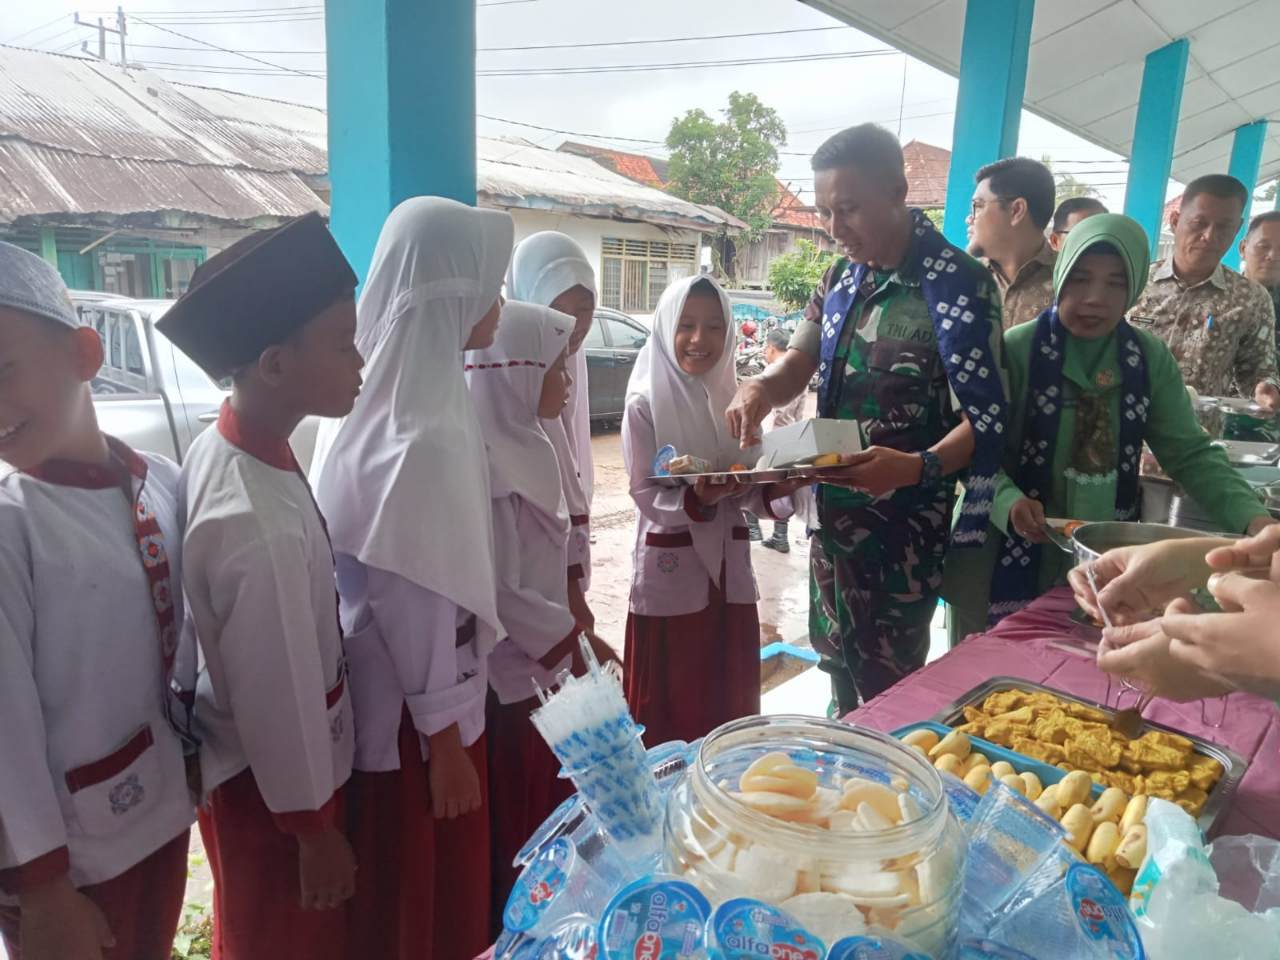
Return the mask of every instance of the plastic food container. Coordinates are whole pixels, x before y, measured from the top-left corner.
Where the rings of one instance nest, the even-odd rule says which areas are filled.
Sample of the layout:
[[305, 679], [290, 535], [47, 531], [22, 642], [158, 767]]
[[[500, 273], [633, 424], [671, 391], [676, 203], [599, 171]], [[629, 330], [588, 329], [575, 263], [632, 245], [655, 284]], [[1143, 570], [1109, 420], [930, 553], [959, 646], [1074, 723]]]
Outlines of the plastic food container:
[[[916, 751], [877, 731], [809, 717], [749, 717], [721, 726], [705, 738], [695, 759], [669, 795], [664, 834], [664, 869], [700, 889], [714, 907], [736, 898], [753, 898], [791, 913], [814, 933], [812, 917], [822, 918], [824, 942], [865, 933], [870, 926], [909, 940], [933, 956], [945, 956], [955, 937], [965, 844], [963, 832], [948, 805], [940, 774]], [[741, 791], [744, 774], [781, 755], [799, 776], [817, 777], [813, 817], [789, 804], [787, 820], [761, 808], [758, 790]], [[862, 807], [887, 805], [884, 823], [869, 809], [864, 822]], [[845, 812], [828, 815], [833, 805]]]

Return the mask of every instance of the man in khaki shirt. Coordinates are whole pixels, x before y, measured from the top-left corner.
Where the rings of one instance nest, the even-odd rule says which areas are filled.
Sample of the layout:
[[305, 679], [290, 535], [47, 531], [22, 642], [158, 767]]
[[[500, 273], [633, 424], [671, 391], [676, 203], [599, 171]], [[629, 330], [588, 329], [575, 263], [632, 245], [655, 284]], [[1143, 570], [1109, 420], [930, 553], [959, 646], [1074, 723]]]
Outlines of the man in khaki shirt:
[[1054, 212], [1055, 184], [1052, 174], [1046, 166], [1028, 158], [1015, 157], [1002, 159], [978, 170], [968, 223], [969, 252], [982, 260], [994, 277], [1003, 300], [1003, 323], [1005, 329], [1032, 320], [1053, 303], [1053, 270], [1057, 256], [1045, 238], [1045, 230]]
[[[1272, 300], [1273, 307], [1280, 317], [1280, 210], [1271, 210], [1253, 217], [1246, 235], [1240, 246], [1244, 276], [1261, 285], [1267, 290]], [[1278, 335], [1280, 335], [1280, 322], [1278, 322]]]
[[1220, 263], [1241, 225], [1247, 196], [1244, 185], [1227, 175], [1209, 175], [1193, 181], [1184, 192], [1180, 208], [1169, 216], [1175, 239], [1171, 258], [1154, 263], [1146, 290], [1129, 315], [1130, 322], [1151, 330], [1168, 344], [1178, 362], [1186, 383], [1203, 395], [1253, 398], [1269, 410], [1280, 409], [1280, 382], [1277, 378], [1275, 315], [1270, 295], [1258, 284], [1225, 267]]

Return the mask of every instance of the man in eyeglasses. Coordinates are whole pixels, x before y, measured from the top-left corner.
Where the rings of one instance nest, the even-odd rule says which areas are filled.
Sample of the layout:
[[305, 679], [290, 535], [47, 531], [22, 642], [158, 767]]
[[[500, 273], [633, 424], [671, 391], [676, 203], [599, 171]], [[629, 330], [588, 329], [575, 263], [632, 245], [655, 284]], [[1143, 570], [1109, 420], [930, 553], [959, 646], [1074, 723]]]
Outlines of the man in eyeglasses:
[[1178, 362], [1185, 382], [1205, 396], [1252, 397], [1267, 410], [1280, 410], [1280, 382], [1277, 378], [1275, 313], [1270, 295], [1258, 284], [1223, 266], [1221, 262], [1240, 228], [1248, 196], [1245, 185], [1229, 175], [1214, 174], [1195, 179], [1184, 192], [1179, 208], [1170, 214], [1169, 222], [1174, 234], [1173, 256], [1153, 264], [1147, 288], [1129, 315], [1130, 322], [1147, 327], [1167, 342]]
[[1015, 157], [1000, 160], [981, 168], [975, 176], [976, 186], [968, 219], [969, 252], [983, 261], [991, 272], [1003, 297], [1003, 323], [1005, 329], [1035, 319], [1054, 299], [1052, 278], [1056, 254], [1046, 241], [1045, 230], [1054, 211], [1055, 182], [1052, 174], [1045, 165], [1029, 158]]
[[1059, 204], [1052, 221], [1052, 230], [1048, 238], [1049, 244], [1055, 253], [1060, 252], [1069, 232], [1081, 221], [1096, 214], [1103, 214], [1109, 212], [1106, 206], [1096, 198], [1084, 196], [1066, 198]]

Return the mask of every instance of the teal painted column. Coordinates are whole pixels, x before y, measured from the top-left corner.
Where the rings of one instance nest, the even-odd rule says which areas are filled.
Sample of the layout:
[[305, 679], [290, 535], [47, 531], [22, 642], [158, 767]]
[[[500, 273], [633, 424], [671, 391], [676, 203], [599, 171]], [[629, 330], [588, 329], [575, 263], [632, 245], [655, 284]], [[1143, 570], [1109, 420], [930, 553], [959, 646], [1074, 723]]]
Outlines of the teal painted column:
[[383, 220], [395, 205], [413, 195], [439, 195], [472, 204], [476, 203], [475, 0], [326, 0], [328, 147], [332, 230], [359, 276], [364, 279]]
[[58, 264], [55, 227], [43, 226], [40, 229], [40, 251], [41, 257], [56, 268]]
[[1252, 200], [1257, 181], [1268, 125], [1267, 121], [1261, 120], [1236, 128], [1228, 170], [1229, 174], [1244, 184], [1248, 196], [1241, 228], [1223, 260], [1223, 264], [1233, 269], [1239, 269], [1240, 260], [1239, 243], [1243, 238], [1252, 213]]
[[1150, 240], [1150, 253], [1153, 258], [1158, 248], [1164, 207], [1189, 56], [1189, 41], [1180, 39], [1148, 54], [1146, 59], [1134, 132], [1124, 207], [1124, 212], [1142, 225]]
[[952, 148], [943, 230], [949, 241], [964, 247], [966, 240], [966, 219], [970, 209], [976, 171], [986, 164], [1016, 153], [1035, 0], [967, 0]]

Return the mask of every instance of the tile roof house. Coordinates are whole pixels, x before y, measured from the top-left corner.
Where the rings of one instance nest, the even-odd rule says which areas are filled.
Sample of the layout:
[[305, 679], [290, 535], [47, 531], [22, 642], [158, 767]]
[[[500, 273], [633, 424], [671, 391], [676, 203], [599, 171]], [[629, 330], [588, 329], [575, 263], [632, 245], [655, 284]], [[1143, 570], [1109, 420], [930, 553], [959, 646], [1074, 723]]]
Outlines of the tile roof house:
[[[806, 204], [780, 179], [777, 184], [777, 198], [772, 213], [772, 226], [761, 238], [751, 243], [735, 242], [732, 279], [735, 285], [746, 287], [764, 287], [767, 282], [768, 265], [776, 257], [795, 249], [797, 239], [809, 239], [824, 250], [835, 245], [825, 231], [813, 207]], [[665, 159], [567, 140], [559, 146], [560, 151], [590, 158], [609, 169], [642, 183], [665, 189], [668, 183], [668, 164]]]
[[947, 186], [951, 155], [949, 150], [913, 139], [903, 146], [904, 167], [908, 185], [907, 204], [924, 210], [941, 209], [945, 207]]

